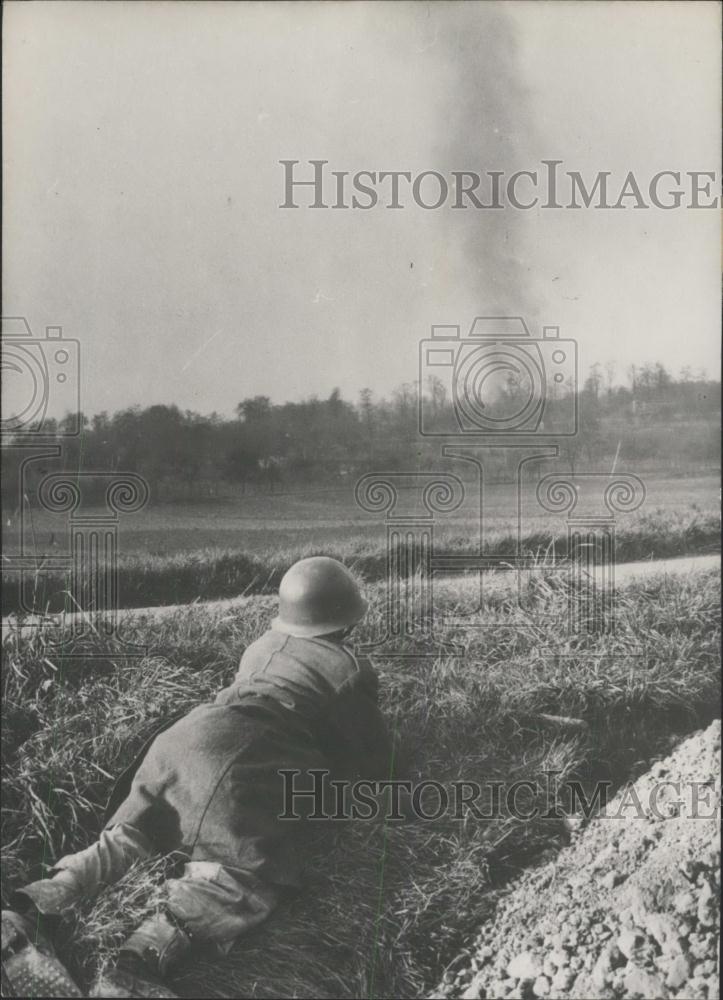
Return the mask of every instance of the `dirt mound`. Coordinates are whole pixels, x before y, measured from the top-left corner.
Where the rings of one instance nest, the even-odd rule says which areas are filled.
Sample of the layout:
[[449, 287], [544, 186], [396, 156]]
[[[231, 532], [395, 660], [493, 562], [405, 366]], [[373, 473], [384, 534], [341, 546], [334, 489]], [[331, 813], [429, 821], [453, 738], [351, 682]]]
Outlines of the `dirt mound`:
[[451, 966], [434, 997], [503, 1000], [507, 998], [579, 998], [617, 1000], [624, 998], [708, 1000], [719, 996], [718, 975], [720, 872], [720, 823], [714, 813], [719, 797], [720, 721], [690, 738], [633, 784], [622, 789], [601, 815], [573, 835], [573, 841], [553, 861], [524, 875], [500, 901], [469, 952]]

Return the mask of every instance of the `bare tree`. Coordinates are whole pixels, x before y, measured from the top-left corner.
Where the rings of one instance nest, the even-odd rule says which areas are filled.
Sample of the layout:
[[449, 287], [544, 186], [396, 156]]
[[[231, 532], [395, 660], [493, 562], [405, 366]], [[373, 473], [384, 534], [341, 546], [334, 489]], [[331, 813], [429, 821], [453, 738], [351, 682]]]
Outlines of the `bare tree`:
[[608, 398], [612, 397], [612, 393], [617, 366], [616, 361], [612, 360], [605, 363], [605, 375], [606, 387]]
[[431, 375], [427, 377], [427, 387], [433, 416], [437, 416], [445, 407], [447, 396], [447, 390], [443, 381], [437, 375]]
[[360, 390], [360, 398], [359, 407], [361, 414], [368, 450], [369, 460], [373, 459], [374, 451], [375, 425], [375, 409], [372, 397], [372, 390], [367, 387]]

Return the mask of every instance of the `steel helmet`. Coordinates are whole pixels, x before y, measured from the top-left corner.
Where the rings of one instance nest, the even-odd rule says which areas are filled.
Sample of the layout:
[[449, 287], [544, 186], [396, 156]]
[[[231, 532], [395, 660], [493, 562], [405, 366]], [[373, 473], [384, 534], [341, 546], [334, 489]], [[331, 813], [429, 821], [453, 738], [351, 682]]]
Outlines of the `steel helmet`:
[[282, 578], [279, 589], [279, 615], [271, 622], [274, 629], [288, 634], [307, 637], [318, 636], [337, 631], [357, 623], [365, 615], [368, 605], [362, 597], [356, 582], [350, 572], [338, 561], [330, 557], [318, 556], [303, 559], [295, 563]]

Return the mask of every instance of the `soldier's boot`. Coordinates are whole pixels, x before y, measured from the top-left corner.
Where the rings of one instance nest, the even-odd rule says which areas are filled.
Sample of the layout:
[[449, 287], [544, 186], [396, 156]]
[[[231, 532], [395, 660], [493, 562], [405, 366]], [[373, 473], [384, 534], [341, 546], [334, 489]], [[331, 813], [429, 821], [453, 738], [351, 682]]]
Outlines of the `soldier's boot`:
[[52, 943], [39, 929], [39, 920], [12, 910], [4, 910], [1, 916], [2, 997], [49, 998], [65, 997], [76, 998], [84, 995], [57, 956]]
[[99, 976], [91, 995], [100, 998], [166, 998], [177, 998], [175, 994], [162, 982], [168, 972], [184, 956], [191, 944], [190, 936], [164, 913], [146, 920], [122, 945], [117, 963]]

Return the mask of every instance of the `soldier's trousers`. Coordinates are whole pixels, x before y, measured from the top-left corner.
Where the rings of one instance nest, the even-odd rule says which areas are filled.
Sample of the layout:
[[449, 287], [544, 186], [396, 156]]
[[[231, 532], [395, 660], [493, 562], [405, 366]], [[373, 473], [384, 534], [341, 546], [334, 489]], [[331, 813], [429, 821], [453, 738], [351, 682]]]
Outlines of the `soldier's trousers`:
[[[279, 903], [280, 889], [262, 881], [252, 873], [209, 862], [188, 861], [179, 878], [170, 878], [164, 883], [165, 905], [172, 918], [197, 942], [214, 945], [226, 952], [239, 936], [265, 919]], [[142, 833], [129, 824], [121, 823], [104, 830], [96, 842], [84, 850], [61, 858], [50, 872], [50, 877], [32, 883], [19, 890], [19, 896], [30, 899], [39, 912], [49, 916], [61, 914], [80, 899], [93, 899], [104, 886], [117, 882], [135, 862], [151, 860], [159, 854]]]

